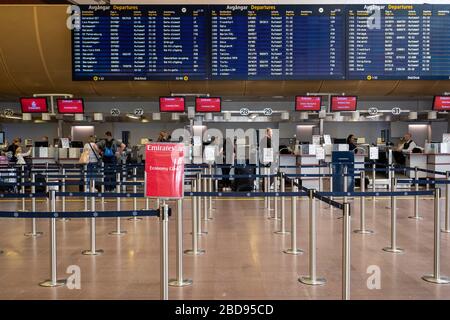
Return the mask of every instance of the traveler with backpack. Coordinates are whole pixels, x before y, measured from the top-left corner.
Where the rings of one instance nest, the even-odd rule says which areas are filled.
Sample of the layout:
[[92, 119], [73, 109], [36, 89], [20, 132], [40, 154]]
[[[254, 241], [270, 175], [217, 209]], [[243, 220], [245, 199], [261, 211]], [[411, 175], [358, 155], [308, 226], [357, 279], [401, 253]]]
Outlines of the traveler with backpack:
[[116, 177], [116, 166], [119, 159], [123, 151], [126, 146], [121, 141], [116, 140], [112, 137], [112, 133], [108, 131], [105, 134], [105, 138], [97, 143], [97, 146], [100, 151], [102, 155], [102, 160], [105, 166], [105, 189], [108, 191], [112, 191], [115, 189]]

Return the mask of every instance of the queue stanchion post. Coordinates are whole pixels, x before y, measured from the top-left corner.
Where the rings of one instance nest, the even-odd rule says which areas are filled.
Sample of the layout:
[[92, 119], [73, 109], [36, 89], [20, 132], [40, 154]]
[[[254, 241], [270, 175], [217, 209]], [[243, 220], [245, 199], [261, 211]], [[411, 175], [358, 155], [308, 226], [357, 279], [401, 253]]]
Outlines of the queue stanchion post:
[[342, 235], [343, 239], [342, 244], [342, 300], [350, 300], [350, 278], [351, 256], [351, 241], [350, 230], [351, 226], [350, 203], [343, 203], [343, 224]]
[[[348, 191], [348, 167], [345, 163], [344, 168], [344, 192], [347, 193]], [[347, 202], [347, 196], [344, 196], [343, 201], [346, 202]]]
[[[267, 172], [267, 168], [265, 167], [263, 167], [263, 172], [264, 176], [263, 179], [264, 188], [263, 188], [266, 193], [268, 192], [268, 183]], [[264, 207], [267, 208], [268, 208], [268, 198], [266, 195], [264, 198]], [[270, 218], [270, 211], [268, 214], [268, 218]]]
[[[64, 167], [62, 170], [62, 175], [63, 177], [61, 181], [62, 181], [61, 190], [64, 194], [66, 191], [66, 173]], [[65, 212], [66, 210], [66, 197], [64, 196], [62, 196], [62, 211]], [[68, 221], [71, 219], [69, 218], [63, 218], [65, 217], [59, 219], [62, 221]]]
[[[383, 248], [383, 252], [384, 251], [392, 253], [403, 253], [404, 249], [397, 247], [397, 224], [396, 226], [397, 220], [397, 205], [396, 196], [391, 196], [391, 242], [390, 247], [387, 247]], [[392, 192], [395, 192], [396, 188], [396, 178], [392, 178], [392, 180], [390, 183]]]
[[[360, 225], [359, 229], [355, 230], [354, 229], [354, 233], [365, 234], [373, 234], [373, 230], [366, 229], [365, 218], [365, 197], [361, 195], [360, 200]], [[361, 192], [365, 193], [365, 172], [363, 169], [360, 173], [360, 184]]]
[[[42, 235], [44, 233], [42, 232], [37, 231], [37, 219], [35, 218], [31, 218], [32, 228], [31, 232], [29, 232], [25, 233], [25, 236], [37, 237]], [[36, 193], [36, 177], [35, 173], [31, 173], [31, 193], [34, 194]], [[31, 209], [34, 214], [36, 211], [36, 198], [32, 196], [31, 201]]]
[[[95, 195], [91, 195], [91, 211], [94, 216], [95, 217], [90, 218], [90, 248], [91, 249], [82, 251], [83, 256], [84, 255], [93, 255], [91, 256], [101, 255], [104, 251], [101, 249], [97, 249], [96, 244], [96, 221], [95, 214], [96, 210], [95, 205]], [[93, 193], [95, 192], [95, 180], [92, 179], [90, 183], [90, 192]]]
[[168, 276], [169, 270], [169, 263], [168, 259], [169, 253], [169, 238], [168, 234], [169, 218], [169, 211], [168, 206], [163, 199], [160, 209], [159, 207], [160, 223], [160, 283], [160, 288], [161, 300], [168, 300], [168, 288], [169, 280]]
[[[213, 171], [211, 163], [209, 166], [209, 174], [210, 176], [208, 180], [208, 190], [209, 192], [213, 192], [213, 179], [212, 181]], [[212, 203], [213, 201], [211, 196], [208, 197], [209, 202], [208, 211], [208, 219], [210, 220], [214, 219], [212, 217], [213, 204]]]
[[[136, 194], [137, 192], [137, 184], [136, 186], [137, 180], [137, 167], [133, 168], [133, 184], [134, 182], [133, 189], [133, 193]], [[137, 208], [137, 198], [135, 195], [133, 198], [133, 210], [135, 211], [139, 210]], [[135, 216], [132, 217], [127, 220], [133, 221], [137, 221], [142, 220], [142, 218]]]
[[446, 284], [450, 283], [450, 278], [446, 276], [441, 275], [440, 264], [440, 189], [435, 187], [434, 204], [434, 239], [433, 262], [433, 274], [429, 275], [425, 275], [421, 278], [425, 281], [430, 282], [436, 284]]
[[[297, 248], [297, 197], [293, 196], [291, 199], [291, 248], [284, 250], [283, 252], [287, 254], [298, 255], [303, 253], [303, 250]], [[293, 182], [292, 187], [292, 191], [294, 192], [298, 192], [298, 189]], [[294, 181], [293, 179], [292, 182]]]
[[[203, 219], [206, 223], [209, 219], [210, 221], [208, 210], [209, 212], [209, 198], [210, 197], [207, 196], [203, 197], [204, 205], [203, 203], [204, 209], [204, 214]], [[202, 180], [203, 184], [203, 190], [204, 192], [208, 192], [208, 178], [205, 177], [204, 176]], [[205, 169], [205, 176], [207, 172], [207, 169]]]
[[[376, 166], [375, 161], [372, 165], [372, 192], [376, 192]], [[376, 198], [374, 194], [372, 197], [372, 201], [376, 202]]]
[[309, 222], [309, 275], [302, 276], [297, 280], [303, 284], [312, 285], [323, 285], [326, 283], [326, 279], [317, 276], [317, 272], [316, 255], [316, 242], [317, 238], [316, 229], [316, 208], [314, 194], [314, 190], [309, 190], [309, 215], [310, 213]]
[[[118, 217], [116, 217], [116, 230], [113, 231], [108, 234], [113, 235], [119, 235], [119, 236], [123, 235], [127, 233], [127, 231], [121, 229], [121, 219], [118, 215]], [[117, 173], [116, 176], [116, 190], [117, 194], [120, 194], [121, 192], [120, 185], [119, 180], [120, 182], [120, 173]], [[119, 196], [117, 196], [116, 201], [117, 211], [120, 212], [121, 210], [121, 197]]]
[[[101, 192], [104, 193], [105, 193], [105, 165], [103, 161], [101, 164], [101, 170], [100, 168], [101, 176]], [[103, 197], [101, 198], [102, 210], [104, 210], [105, 200], [105, 198]]]
[[426, 177], [426, 190], [429, 191], [429, 177]]
[[[87, 177], [87, 165], [85, 165], [83, 166], [84, 184], [84, 191], [85, 193], [89, 192], [89, 187]], [[87, 196], [84, 196], [84, 212], [90, 211], [88, 209], [88, 200]]]
[[[45, 287], [58, 287], [63, 286], [67, 283], [65, 279], [57, 279], [57, 246], [56, 221], [56, 217], [52, 217], [50, 220], [50, 275], [50, 279], [43, 282], [39, 283], [40, 286]], [[49, 192], [51, 212], [56, 213], [56, 190], [50, 190]]]
[[[203, 231], [202, 224], [202, 212], [204, 208], [203, 207], [203, 197], [198, 195], [197, 200], [197, 225], [198, 223], [197, 229], [198, 235], [203, 235], [207, 234], [207, 231]], [[198, 192], [202, 192], [202, 182], [201, 173], [197, 173], [197, 184]]]
[[[23, 165], [21, 165], [21, 172], [20, 176], [21, 188], [21, 193], [23, 194], [27, 193], [25, 191], [25, 166]], [[28, 211], [26, 208], [26, 202], [24, 196], [21, 200], [22, 204], [22, 209], [18, 211], [22, 212], [26, 212]]]
[[[285, 197], [283, 196], [281, 196], [281, 203], [280, 230], [274, 232], [277, 234], [282, 234], [280, 235], [289, 234], [289, 233], [290, 232], [286, 231], [285, 206]], [[281, 193], [284, 193], [285, 191], [285, 177], [283, 172], [281, 172], [280, 175], [280, 183]]]
[[447, 171], [446, 174], [446, 181], [447, 183], [445, 187], [445, 214], [444, 227], [441, 231], [445, 233], [450, 233], [450, 185], [449, 187], [450, 179], [450, 172]]
[[[419, 215], [419, 196], [416, 194], [414, 197], [414, 214], [413, 216], [409, 216], [408, 218], [417, 220], [421, 220], [424, 218], [420, 216]], [[419, 179], [418, 174], [418, 167], [415, 167], [414, 173], [415, 185], [415, 190], [416, 192], [419, 191], [419, 187], [418, 180]]]
[[[198, 249], [198, 210], [196, 198], [194, 195], [191, 197], [192, 215], [192, 230], [191, 234], [192, 238], [192, 249], [188, 250], [185, 250], [184, 253], [188, 255], [201, 255], [205, 253], [205, 250], [201, 249]], [[197, 180], [193, 178], [192, 183], [192, 191], [193, 193], [197, 192]]]
[[185, 279], [183, 275], [183, 199], [177, 199], [177, 216], [176, 245], [176, 253], [177, 251], [176, 260], [176, 279], [169, 280], [169, 286], [182, 287], [192, 285], [193, 281], [190, 279]]

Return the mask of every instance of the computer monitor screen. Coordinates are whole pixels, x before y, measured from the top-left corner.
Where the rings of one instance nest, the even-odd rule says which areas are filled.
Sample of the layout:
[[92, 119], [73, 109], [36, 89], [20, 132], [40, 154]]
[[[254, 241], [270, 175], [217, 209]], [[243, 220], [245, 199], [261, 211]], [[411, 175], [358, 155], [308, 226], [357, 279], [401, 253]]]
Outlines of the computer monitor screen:
[[161, 112], [184, 112], [185, 110], [185, 98], [183, 97], [160, 97], [159, 104], [160, 113]]
[[450, 110], [450, 96], [435, 96], [433, 102], [433, 110], [436, 111], [445, 111]]
[[58, 113], [63, 114], [83, 114], [84, 112], [84, 104], [82, 99], [57, 99], [57, 101]]
[[48, 141], [36, 141], [34, 144], [35, 147], [48, 147], [49, 145]]
[[0, 145], [6, 144], [5, 143], [5, 133], [1, 131], [0, 132]]
[[212, 113], [217, 112], [221, 112], [221, 98], [217, 97], [197, 97], [195, 103], [196, 101], [195, 108], [196, 112], [203, 113], [207, 113], [211, 112]]
[[332, 96], [331, 99], [331, 112], [350, 111], [356, 111], [357, 105], [357, 97], [355, 96]]
[[47, 99], [42, 97], [38, 98], [32, 98], [20, 98], [20, 101], [22, 113], [47, 113], [48, 111]]
[[319, 96], [296, 96], [295, 105], [295, 110], [298, 111], [320, 111], [321, 109], [321, 97]]

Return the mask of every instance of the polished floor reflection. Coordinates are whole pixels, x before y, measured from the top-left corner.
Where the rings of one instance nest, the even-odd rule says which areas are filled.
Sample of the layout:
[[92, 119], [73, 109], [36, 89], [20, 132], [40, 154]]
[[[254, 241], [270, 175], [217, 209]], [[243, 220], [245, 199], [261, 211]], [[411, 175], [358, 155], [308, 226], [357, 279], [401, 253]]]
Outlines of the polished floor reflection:
[[[169, 289], [169, 299], [341, 299], [342, 220], [338, 211], [329, 209], [327, 204], [317, 204], [317, 275], [327, 279], [325, 286], [308, 286], [297, 282], [298, 276], [308, 274], [308, 200], [298, 200], [298, 247], [306, 252], [297, 256], [281, 253], [290, 246], [290, 236], [273, 234], [279, 228], [277, 221], [267, 219], [268, 213], [261, 199], [228, 199], [214, 200], [213, 220], [202, 223], [208, 234], [199, 237], [199, 246], [207, 252], [201, 256], [184, 256], [185, 276], [194, 280], [191, 287]], [[58, 278], [68, 277], [66, 269], [75, 264], [81, 268], [81, 289], [39, 287], [38, 283], [49, 277], [49, 220], [39, 220], [37, 228], [45, 234], [36, 238], [23, 236], [31, 227], [30, 219], [0, 219], [0, 249], [4, 251], [0, 256], [0, 299], [159, 299], [159, 221], [153, 217], [138, 221], [123, 219], [122, 226], [128, 233], [122, 237], [107, 234], [115, 228], [115, 219], [97, 219], [97, 246], [105, 251], [102, 256], [83, 256], [81, 251], [89, 248], [89, 219], [75, 219], [57, 222], [58, 254]], [[351, 299], [450, 299], [450, 285], [436, 285], [422, 281], [421, 276], [433, 271], [433, 199], [420, 199], [420, 213], [425, 219], [420, 221], [408, 219], [413, 210], [413, 198], [398, 199], [398, 246], [405, 249], [404, 254], [392, 254], [381, 250], [390, 243], [390, 220], [389, 199], [381, 199], [375, 202], [366, 200], [366, 225], [376, 233], [369, 235], [351, 234]], [[441, 273], [450, 276], [450, 234], [441, 233]], [[191, 202], [188, 198], [184, 203], [184, 249], [191, 249]], [[170, 223], [170, 277], [175, 277], [175, 218]], [[367, 283], [371, 274], [366, 272], [370, 266], [379, 267], [381, 272], [381, 289], [369, 289]], [[359, 199], [352, 203], [352, 230], [359, 227]], [[22, 207], [19, 202], [1, 201], [1, 210], [14, 210]], [[72, 200], [67, 203], [67, 210], [82, 210], [84, 202]], [[287, 229], [290, 227], [290, 199], [286, 200]], [[104, 208], [114, 210], [116, 205], [114, 200], [108, 200]], [[122, 209], [131, 209], [133, 202], [123, 202]], [[38, 202], [38, 208], [45, 210], [46, 202]], [[445, 207], [443, 198], [441, 208], [443, 217]], [[143, 209], [144, 203], [139, 201], [139, 207]]]

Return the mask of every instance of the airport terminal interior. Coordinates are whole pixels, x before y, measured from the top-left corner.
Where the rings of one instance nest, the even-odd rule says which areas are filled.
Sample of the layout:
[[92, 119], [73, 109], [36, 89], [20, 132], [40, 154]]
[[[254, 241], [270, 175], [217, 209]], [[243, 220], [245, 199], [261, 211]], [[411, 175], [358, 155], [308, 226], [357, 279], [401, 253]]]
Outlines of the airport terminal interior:
[[450, 4], [439, 1], [367, 4], [360, 1], [291, 1], [255, 2], [240, 0], [235, 3], [208, 1], [66, 1], [29, 0], [0, 4], [0, 299], [135, 300], [433, 300], [450, 299]]

